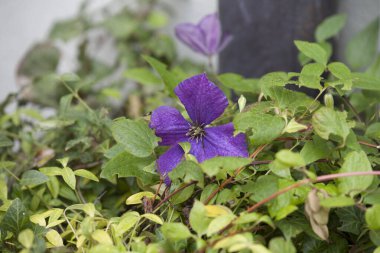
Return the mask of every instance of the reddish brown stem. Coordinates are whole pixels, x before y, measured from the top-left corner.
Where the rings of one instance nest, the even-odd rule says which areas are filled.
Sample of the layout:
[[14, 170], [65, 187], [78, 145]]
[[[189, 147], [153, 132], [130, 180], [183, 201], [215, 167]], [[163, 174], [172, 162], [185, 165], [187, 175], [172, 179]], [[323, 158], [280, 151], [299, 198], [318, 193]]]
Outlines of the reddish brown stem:
[[305, 179], [298, 182], [294, 184], [284, 188], [279, 191], [260, 201], [247, 209], [249, 213], [254, 211], [263, 205], [267, 203], [272, 200], [278, 196], [291, 190], [312, 182], [315, 183], [327, 181], [339, 178], [346, 177], [355, 176], [376, 175], [380, 176], [380, 171], [368, 171], [364, 172], [358, 171], [360, 172], [353, 172], [339, 173], [327, 175], [320, 176], [315, 179], [316, 180], [310, 179]]
[[[294, 184], [284, 188], [280, 190], [266, 198], [258, 202], [250, 207], [246, 210], [249, 214], [250, 213], [254, 211], [263, 205], [274, 199], [280, 195], [281, 195], [289, 191], [309, 183], [315, 183], [322, 182], [344, 177], [357, 176], [376, 175], [380, 176], [380, 171], [358, 171], [360, 172], [355, 172], [339, 173], [327, 175], [320, 176], [313, 180], [314, 179], [304, 179]], [[233, 223], [238, 217], [235, 218], [235, 219], [231, 221], [228, 225], [219, 232], [220, 235], [228, 229], [231, 228]]]
[[362, 141], [358, 141], [359, 144], [364, 145], [370, 147], [377, 148], [375, 149], [380, 149], [380, 145], [373, 144], [366, 142]]
[[[241, 167], [235, 170], [234, 175], [226, 179], [217, 189], [212, 192], [204, 202], [205, 205], [207, 205], [216, 195], [219, 192], [226, 186], [232, 182], [235, 177], [241, 173], [241, 171], [246, 167], [244, 166]], [[260, 146], [248, 157], [252, 159], [252, 160], [256, 158], [259, 153], [266, 147], [266, 144], [264, 144]]]

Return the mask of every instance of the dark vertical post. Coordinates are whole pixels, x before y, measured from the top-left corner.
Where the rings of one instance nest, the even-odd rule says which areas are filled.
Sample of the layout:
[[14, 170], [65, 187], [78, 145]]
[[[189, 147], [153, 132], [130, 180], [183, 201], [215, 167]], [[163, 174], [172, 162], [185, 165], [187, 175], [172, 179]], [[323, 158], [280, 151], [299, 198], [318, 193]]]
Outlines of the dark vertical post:
[[324, 18], [333, 14], [336, 12], [336, 0], [228, 0], [219, 0], [219, 10], [224, 32], [232, 34], [234, 39], [229, 46], [222, 51], [219, 57], [219, 73], [232, 72], [238, 73], [246, 77], [259, 77], [266, 73], [273, 71], [296, 71], [300, 68], [297, 58], [297, 50], [294, 45], [293, 41], [297, 39], [309, 41], [314, 41], [314, 31], [316, 27]]

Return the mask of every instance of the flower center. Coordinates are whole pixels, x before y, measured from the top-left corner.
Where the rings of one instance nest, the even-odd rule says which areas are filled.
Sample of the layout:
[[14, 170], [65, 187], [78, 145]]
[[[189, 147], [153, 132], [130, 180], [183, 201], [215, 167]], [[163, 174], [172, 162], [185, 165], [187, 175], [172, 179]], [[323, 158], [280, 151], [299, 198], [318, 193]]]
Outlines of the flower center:
[[187, 137], [188, 135], [190, 140], [194, 140], [195, 139], [198, 144], [199, 139], [200, 140], [202, 140], [202, 139], [205, 135], [204, 125], [205, 124], [199, 125], [195, 124], [197, 125], [192, 125], [189, 129], [189, 130], [186, 134]]

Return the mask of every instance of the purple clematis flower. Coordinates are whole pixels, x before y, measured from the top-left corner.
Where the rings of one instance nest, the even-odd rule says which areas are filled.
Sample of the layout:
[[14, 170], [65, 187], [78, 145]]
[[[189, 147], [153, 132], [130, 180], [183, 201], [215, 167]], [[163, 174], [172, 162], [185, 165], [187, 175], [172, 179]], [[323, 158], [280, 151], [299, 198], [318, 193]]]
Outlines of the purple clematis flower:
[[232, 35], [223, 36], [221, 29], [221, 24], [217, 13], [206, 16], [196, 25], [190, 23], [186, 23], [182, 24], [176, 26], [175, 33], [179, 40], [180, 40], [194, 51], [203, 55], [210, 56], [219, 52], [227, 46], [232, 39]]
[[192, 122], [188, 122], [177, 109], [169, 106], [162, 106], [153, 111], [151, 118], [150, 127], [155, 130], [155, 134], [161, 138], [160, 146], [172, 146], [164, 154], [160, 156], [157, 162], [157, 170], [164, 179], [166, 184], [170, 185], [170, 180], [167, 174], [175, 168], [181, 161], [184, 157], [184, 151], [178, 142], [189, 142], [191, 146], [190, 154], [194, 155], [199, 162], [218, 156], [227, 156], [248, 157], [247, 147], [244, 133], [233, 136], [234, 128], [233, 123], [217, 126], [209, 126], [214, 120], [221, 116], [228, 105], [228, 100], [222, 91], [215, 84], [208, 80], [206, 74], [200, 74], [185, 80], [178, 85], [174, 90], [187, 111]]

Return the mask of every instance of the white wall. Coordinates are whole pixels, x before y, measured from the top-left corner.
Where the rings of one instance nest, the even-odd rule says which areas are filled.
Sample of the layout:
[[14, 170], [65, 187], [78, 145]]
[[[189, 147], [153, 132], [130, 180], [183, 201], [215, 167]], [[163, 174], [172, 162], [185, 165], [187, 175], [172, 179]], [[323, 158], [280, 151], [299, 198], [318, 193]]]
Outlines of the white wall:
[[[48, 34], [50, 27], [54, 21], [67, 18], [76, 14], [79, 6], [82, 1], [78, 0], [0, 0], [0, 102], [4, 99], [8, 93], [17, 90], [15, 79], [15, 73], [17, 65], [20, 59], [33, 43], [44, 39]], [[215, 11], [217, 7], [217, 0], [165, 0], [166, 3], [172, 7], [175, 15], [174, 19], [167, 31], [173, 31], [175, 24], [182, 22], [196, 22], [204, 15]], [[195, 59], [202, 60], [182, 44], [178, 46], [182, 56], [191, 57]], [[107, 3], [110, 0], [91, 0], [91, 5], [98, 7]]]
[[[20, 59], [26, 51], [34, 42], [42, 40], [46, 37], [50, 27], [54, 21], [72, 16], [76, 14], [79, 4], [83, 1], [77, 0], [0, 0], [0, 102], [9, 92], [17, 90], [15, 79], [15, 70]], [[342, 41], [340, 44], [340, 56], [342, 56], [344, 43], [349, 38], [366, 24], [375, 16], [380, 14], [380, 0], [340, 0], [340, 11], [345, 12], [349, 14], [348, 24], [341, 35]], [[166, 3], [171, 6], [175, 15], [170, 26], [167, 31], [173, 34], [175, 24], [182, 22], [196, 22], [204, 15], [214, 12], [217, 8], [217, 0], [162, 0]], [[204, 61], [203, 57], [195, 54], [184, 45], [177, 43], [180, 55], [184, 57], [190, 57], [195, 60]], [[105, 4], [111, 0], [91, 0], [91, 4], [97, 6]], [[118, 0], [121, 1], [139, 1], [137, 0]]]

